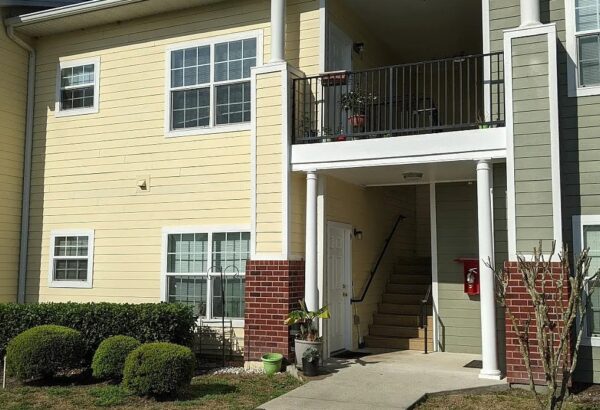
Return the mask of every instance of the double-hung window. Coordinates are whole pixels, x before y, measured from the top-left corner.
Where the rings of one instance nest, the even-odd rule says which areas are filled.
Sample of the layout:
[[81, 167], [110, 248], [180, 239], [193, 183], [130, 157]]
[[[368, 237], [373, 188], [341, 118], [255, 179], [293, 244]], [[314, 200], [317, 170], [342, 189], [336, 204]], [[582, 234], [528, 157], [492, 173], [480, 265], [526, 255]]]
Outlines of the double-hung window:
[[92, 288], [94, 233], [92, 230], [83, 230], [81, 231], [54, 231], [51, 233], [49, 278], [49, 285], [52, 287], [69, 287]]
[[[589, 248], [589, 254], [591, 261], [588, 273], [588, 277], [592, 275], [600, 269], [600, 215], [584, 215], [573, 217], [574, 241], [574, 248], [576, 257], [580, 253], [582, 249]], [[584, 343], [600, 346], [600, 288], [596, 288], [591, 295], [588, 287], [586, 298], [589, 303], [588, 310], [586, 314], [586, 320], [584, 332]]]
[[57, 97], [56, 116], [85, 114], [98, 112], [99, 78], [100, 63], [98, 59], [90, 59], [71, 62], [62, 62], [59, 66], [59, 73], [57, 81]]
[[166, 285], [166, 301], [183, 303], [193, 307], [196, 314], [208, 320], [224, 316], [233, 319], [244, 319], [244, 295], [246, 262], [250, 253], [250, 233], [237, 231], [212, 232], [176, 231], [165, 232], [166, 264], [164, 270]]
[[249, 36], [227, 41], [219, 41], [170, 50], [169, 55], [169, 132], [177, 132], [243, 124], [251, 122], [251, 68], [257, 65], [259, 54], [258, 40], [256, 36]]

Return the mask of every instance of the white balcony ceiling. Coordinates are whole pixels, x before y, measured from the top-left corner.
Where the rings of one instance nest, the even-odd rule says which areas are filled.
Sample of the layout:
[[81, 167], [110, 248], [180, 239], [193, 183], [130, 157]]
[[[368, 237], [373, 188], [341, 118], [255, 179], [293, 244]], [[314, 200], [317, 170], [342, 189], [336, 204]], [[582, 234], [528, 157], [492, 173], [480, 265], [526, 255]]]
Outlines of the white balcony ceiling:
[[439, 57], [445, 57], [463, 54], [481, 53], [482, 35], [482, 29], [481, 0], [343, 0], [359, 16], [373, 33], [393, 51], [397, 54], [396, 60], [400, 62], [410, 62]]

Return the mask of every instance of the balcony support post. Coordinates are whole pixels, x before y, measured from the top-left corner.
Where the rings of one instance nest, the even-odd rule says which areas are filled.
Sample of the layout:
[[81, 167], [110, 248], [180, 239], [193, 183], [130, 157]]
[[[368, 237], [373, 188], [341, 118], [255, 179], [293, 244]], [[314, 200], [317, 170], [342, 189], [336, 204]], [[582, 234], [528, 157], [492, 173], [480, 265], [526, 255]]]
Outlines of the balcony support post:
[[492, 172], [490, 160], [479, 160], [477, 164], [477, 197], [478, 219], [479, 264], [480, 284], [480, 298], [482, 342], [482, 367], [479, 378], [500, 380], [501, 374], [498, 368], [497, 345], [494, 275], [494, 241], [492, 217], [492, 195], [491, 186]]
[[285, 61], [285, 37], [286, 15], [286, 0], [271, 0], [271, 54], [270, 63], [277, 63]]
[[306, 228], [305, 261], [305, 299], [308, 311], [317, 311], [319, 302], [318, 293], [318, 271], [317, 222], [318, 179], [316, 171], [312, 170], [307, 172], [306, 189]]

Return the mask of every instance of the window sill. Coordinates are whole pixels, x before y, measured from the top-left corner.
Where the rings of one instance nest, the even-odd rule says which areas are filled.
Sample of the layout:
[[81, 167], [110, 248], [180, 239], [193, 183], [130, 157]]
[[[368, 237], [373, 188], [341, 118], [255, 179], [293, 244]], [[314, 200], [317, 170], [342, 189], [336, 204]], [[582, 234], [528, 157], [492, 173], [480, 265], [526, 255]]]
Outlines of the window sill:
[[600, 95], [600, 84], [599, 86], [581, 87], [577, 87], [577, 88], [573, 90], [574, 89], [569, 90], [569, 97], [580, 97], [589, 96]]
[[78, 116], [81, 115], [95, 114], [99, 112], [98, 107], [93, 107], [91, 108], [82, 109], [60, 110], [56, 109], [55, 113], [55, 117], [59, 118], [62, 117]]
[[251, 122], [244, 122], [246, 123], [241, 123], [229, 125], [225, 125], [209, 127], [201, 127], [188, 129], [176, 130], [170, 130], [166, 132], [166, 137], [170, 138], [186, 136], [193, 136], [206, 135], [227, 133], [232, 132], [247, 131], [251, 130]]
[[[214, 318], [209, 320], [207, 319], [200, 319], [201, 324], [206, 325], [210, 327], [220, 327], [222, 323], [221, 319], [219, 318]], [[229, 324], [230, 319], [233, 327], [236, 328], [243, 328], [245, 323], [244, 319], [231, 319], [225, 318], [225, 324], [226, 328]]]
[[77, 288], [90, 289], [93, 287], [91, 282], [89, 281], [50, 281], [48, 286], [51, 288]]

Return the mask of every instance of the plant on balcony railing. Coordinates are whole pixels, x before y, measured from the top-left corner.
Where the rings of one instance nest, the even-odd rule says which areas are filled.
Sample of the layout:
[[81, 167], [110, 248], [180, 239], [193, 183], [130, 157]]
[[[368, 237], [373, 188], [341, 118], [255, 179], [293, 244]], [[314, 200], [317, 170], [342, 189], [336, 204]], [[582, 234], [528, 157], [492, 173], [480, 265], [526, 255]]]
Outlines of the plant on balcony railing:
[[349, 116], [348, 118], [351, 125], [355, 127], [363, 127], [366, 121], [366, 108], [374, 102], [378, 98], [370, 93], [364, 93], [360, 88], [356, 90], [350, 91], [342, 95], [340, 101], [341, 107]]

